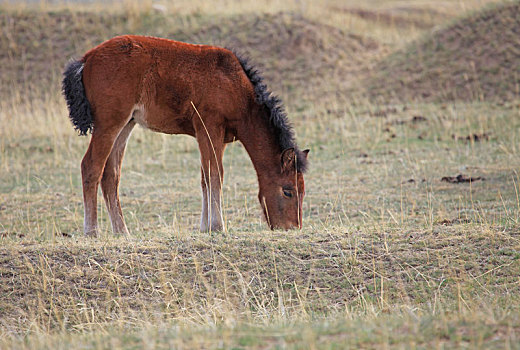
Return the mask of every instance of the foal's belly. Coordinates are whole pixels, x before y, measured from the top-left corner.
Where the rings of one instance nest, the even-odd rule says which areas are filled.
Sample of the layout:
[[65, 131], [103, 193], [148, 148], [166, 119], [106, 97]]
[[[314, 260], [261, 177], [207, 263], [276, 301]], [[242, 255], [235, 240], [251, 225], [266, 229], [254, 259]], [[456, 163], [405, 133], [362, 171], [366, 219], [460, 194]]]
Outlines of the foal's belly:
[[139, 105], [135, 105], [131, 113], [131, 117], [140, 125], [145, 128], [157, 132], [169, 134], [185, 134], [195, 136], [195, 131], [192, 123], [191, 116], [187, 117], [173, 115], [169, 113], [150, 111], [146, 109], [143, 105], [137, 104]]

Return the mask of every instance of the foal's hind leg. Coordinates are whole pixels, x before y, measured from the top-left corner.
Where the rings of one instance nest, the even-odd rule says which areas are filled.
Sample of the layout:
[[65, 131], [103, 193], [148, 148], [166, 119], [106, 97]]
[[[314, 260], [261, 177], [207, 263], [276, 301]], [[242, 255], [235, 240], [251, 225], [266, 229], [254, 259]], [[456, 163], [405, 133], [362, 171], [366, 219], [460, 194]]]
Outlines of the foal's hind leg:
[[115, 233], [129, 234], [128, 230], [125, 224], [121, 208], [118, 189], [121, 175], [121, 168], [127, 141], [135, 125], [135, 121], [130, 121], [121, 131], [114, 144], [111, 152], [106, 162], [101, 181], [101, 187], [109, 215], [113, 231]]
[[84, 207], [84, 232], [86, 235], [97, 236], [97, 190], [107, 160], [112, 149], [114, 143], [124, 125], [119, 126], [112, 126], [105, 128], [99, 125], [95, 125], [89, 147], [82, 161], [81, 167], [83, 187]]

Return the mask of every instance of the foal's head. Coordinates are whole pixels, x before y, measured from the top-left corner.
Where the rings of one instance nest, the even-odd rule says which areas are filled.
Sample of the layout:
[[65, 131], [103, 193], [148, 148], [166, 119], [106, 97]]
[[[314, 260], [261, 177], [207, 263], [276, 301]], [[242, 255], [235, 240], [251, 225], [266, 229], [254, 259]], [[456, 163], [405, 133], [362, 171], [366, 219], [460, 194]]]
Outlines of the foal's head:
[[260, 186], [259, 199], [267, 222], [271, 229], [280, 228], [285, 229], [298, 228], [302, 228], [302, 205], [305, 192], [303, 173], [303, 164], [298, 165], [298, 159], [302, 161], [306, 160], [309, 150], [301, 151], [297, 151], [293, 148], [289, 148], [284, 151], [281, 156], [281, 165], [279, 173], [266, 181]]

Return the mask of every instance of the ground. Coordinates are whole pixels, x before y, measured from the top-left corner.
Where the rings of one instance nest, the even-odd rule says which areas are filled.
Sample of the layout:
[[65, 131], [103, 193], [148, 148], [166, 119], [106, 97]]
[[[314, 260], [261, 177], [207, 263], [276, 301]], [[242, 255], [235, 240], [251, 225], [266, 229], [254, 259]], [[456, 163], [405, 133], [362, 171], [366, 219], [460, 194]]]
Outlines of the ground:
[[[198, 1], [179, 1], [176, 5], [126, 2], [118, 10], [101, 3], [86, 5], [0, 4], [0, 243], [0, 348], [90, 348], [94, 349], [147, 348], [213, 349], [280, 348], [336, 349], [349, 348], [483, 348], [516, 349], [520, 347], [520, 178], [519, 174], [520, 106], [518, 83], [518, 2], [465, 1], [328, 1], [324, 3], [226, 2], [213, 7]], [[80, 163], [89, 139], [77, 136], [69, 122], [60, 89], [61, 70], [67, 61], [106, 39], [122, 33], [144, 34], [231, 47], [249, 56], [261, 69], [271, 89], [283, 99], [301, 148], [311, 148], [302, 230], [270, 231], [261, 217], [255, 172], [241, 144], [231, 144], [225, 153], [224, 212], [226, 232], [199, 233], [200, 204], [199, 152], [194, 138], [163, 135], [136, 128], [131, 138], [123, 167], [121, 200], [131, 236], [113, 236], [101, 196], [99, 200], [101, 235], [97, 238], [83, 237]]]

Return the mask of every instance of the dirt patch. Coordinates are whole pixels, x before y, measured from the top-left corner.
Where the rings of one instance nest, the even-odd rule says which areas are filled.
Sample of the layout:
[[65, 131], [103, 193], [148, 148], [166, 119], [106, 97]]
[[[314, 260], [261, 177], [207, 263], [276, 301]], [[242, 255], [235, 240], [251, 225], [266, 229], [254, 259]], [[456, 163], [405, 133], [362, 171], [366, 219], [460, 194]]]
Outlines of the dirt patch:
[[433, 32], [429, 38], [412, 44], [406, 48], [391, 55], [378, 64], [370, 78], [365, 81], [370, 96], [384, 100], [397, 100], [401, 101], [414, 100], [441, 101], [464, 100], [510, 100], [520, 97], [520, 78], [520, 3], [516, 3], [497, 6], [463, 19], [444, 29]]
[[427, 121], [427, 118], [423, 116], [419, 115], [414, 115], [411, 120], [412, 123], [416, 123], [425, 122]]
[[483, 132], [485, 133], [475, 133], [465, 136], [459, 136], [455, 134], [452, 135], [452, 138], [457, 141], [458, 140], [463, 140], [467, 142], [474, 142], [489, 141], [491, 134], [487, 132]]
[[13, 237], [21, 238], [25, 237], [25, 235], [24, 233], [20, 233], [9, 231], [4, 231], [0, 232], [0, 237], [4, 238], [9, 237]]
[[389, 116], [388, 115], [397, 113], [398, 112], [396, 108], [394, 107], [389, 107], [389, 108], [377, 110], [372, 112], [370, 112], [370, 116], [373, 117], [381, 117], [385, 118]]
[[446, 176], [441, 179], [442, 182], [455, 183], [453, 184], [463, 183], [467, 183], [479, 181], [484, 181], [485, 179], [479, 176], [480, 177], [473, 177], [460, 174], [456, 176]]
[[422, 183], [426, 182], [426, 179], [415, 180], [414, 178], [411, 178], [401, 183], [402, 184], [414, 184], [419, 182]]
[[439, 225], [448, 226], [459, 224], [466, 224], [471, 222], [472, 221], [466, 218], [455, 218], [453, 219], [445, 219], [438, 222], [437, 222]]

